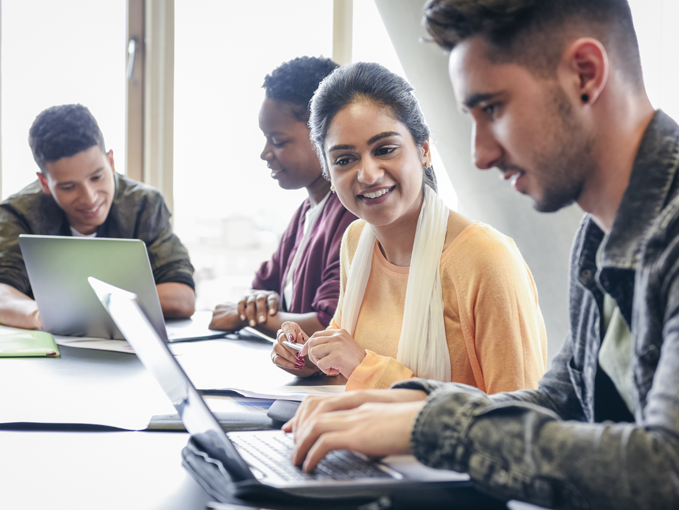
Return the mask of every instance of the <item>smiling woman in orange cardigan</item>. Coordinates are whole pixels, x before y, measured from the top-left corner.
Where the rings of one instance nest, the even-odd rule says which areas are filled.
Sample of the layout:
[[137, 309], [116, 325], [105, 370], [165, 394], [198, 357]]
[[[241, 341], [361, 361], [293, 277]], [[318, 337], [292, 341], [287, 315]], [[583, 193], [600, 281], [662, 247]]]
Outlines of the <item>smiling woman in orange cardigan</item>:
[[[444, 307], [444, 322], [451, 367], [451, 380], [476, 387], [488, 393], [536, 387], [546, 365], [546, 335], [537, 299], [537, 292], [531, 274], [513, 241], [490, 227], [480, 223], [472, 223], [454, 238], [442, 253], [440, 269]], [[413, 372], [396, 360], [404, 310], [404, 304], [409, 268], [397, 266], [388, 262], [377, 246], [373, 251], [372, 268], [353, 337], [366, 351], [366, 356], [348, 378], [347, 390], [391, 387], [395, 382], [413, 377]], [[337, 312], [328, 329], [340, 329], [342, 301], [348, 273], [364, 223], [360, 220], [353, 223], [345, 233], [341, 250], [341, 294]]]
[[[470, 384], [489, 393], [536, 387], [546, 365], [546, 335], [533, 278], [513, 241], [488, 226], [473, 221], [447, 208], [437, 195], [429, 144], [429, 132], [411, 88], [405, 81], [377, 64], [358, 63], [335, 70], [319, 87], [312, 101], [310, 127], [324, 170], [345, 207], [360, 218], [345, 231], [340, 254], [340, 302], [330, 327], [308, 338], [296, 323], [283, 323], [272, 353], [273, 363], [303, 378], [320, 370], [328, 375], [340, 373], [348, 379], [347, 389], [386, 388], [399, 381], [415, 376]], [[300, 353], [285, 344], [285, 340], [305, 344]]]

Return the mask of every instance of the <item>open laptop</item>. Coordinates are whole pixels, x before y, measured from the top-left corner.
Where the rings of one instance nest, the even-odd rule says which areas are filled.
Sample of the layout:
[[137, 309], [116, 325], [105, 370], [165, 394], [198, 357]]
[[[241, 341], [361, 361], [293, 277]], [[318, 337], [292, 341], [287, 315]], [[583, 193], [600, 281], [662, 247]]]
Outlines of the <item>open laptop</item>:
[[388, 462], [372, 461], [348, 451], [333, 452], [321, 462], [314, 472], [307, 474], [290, 463], [290, 455], [293, 445], [291, 436], [279, 430], [230, 432], [225, 433], [167, 346], [157, 334], [148, 317], [134, 294], [115, 287], [91, 277], [89, 282], [103, 305], [145, 366], [153, 375], [172, 402], [191, 436], [212, 457], [220, 460], [232, 481], [235, 494], [239, 497], [248, 499], [264, 495], [271, 497], [272, 490], [287, 495], [314, 497], [373, 497], [406, 490], [440, 487], [469, 487], [469, 475], [428, 468], [416, 462], [413, 457], [396, 461], [404, 470]]
[[90, 275], [135, 292], [149, 315], [149, 319], [163, 340], [171, 342], [223, 337], [225, 333], [207, 329], [207, 324], [188, 320], [165, 323], [144, 241], [133, 239], [83, 238], [60, 236], [42, 236], [21, 234], [18, 239], [44, 329], [52, 334], [72, 336], [124, 339], [117, 327], [100, 305], [87, 280]]

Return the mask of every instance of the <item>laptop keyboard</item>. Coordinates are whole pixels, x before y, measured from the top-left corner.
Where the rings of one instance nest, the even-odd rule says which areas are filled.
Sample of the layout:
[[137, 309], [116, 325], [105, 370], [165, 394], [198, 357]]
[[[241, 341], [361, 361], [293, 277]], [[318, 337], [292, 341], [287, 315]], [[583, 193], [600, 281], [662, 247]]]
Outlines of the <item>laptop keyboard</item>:
[[[290, 458], [294, 443], [292, 435], [281, 432], [280, 434], [267, 433], [263, 434], [229, 434], [229, 439], [235, 444], [242, 456], [254, 458], [274, 474], [284, 480], [290, 482], [308, 480], [355, 480], [361, 478], [393, 478], [390, 474], [382, 470], [373, 462], [364, 459], [346, 450], [332, 452], [325, 457], [311, 473], [306, 473], [291, 463]], [[260, 469], [262, 466], [253, 466]]]

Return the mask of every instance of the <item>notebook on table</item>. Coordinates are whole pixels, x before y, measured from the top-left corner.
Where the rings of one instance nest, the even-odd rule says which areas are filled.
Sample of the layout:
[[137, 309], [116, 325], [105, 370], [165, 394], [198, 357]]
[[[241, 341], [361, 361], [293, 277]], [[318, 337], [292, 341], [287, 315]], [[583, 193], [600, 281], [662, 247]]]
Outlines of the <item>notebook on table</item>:
[[292, 496], [344, 498], [373, 497], [400, 491], [415, 491], [419, 489], [439, 487], [468, 487], [470, 483], [467, 475], [448, 471], [434, 470], [417, 463], [412, 457], [406, 459], [400, 458], [395, 462], [406, 469], [402, 470], [387, 462], [375, 462], [348, 451], [333, 452], [311, 473], [305, 473], [290, 462], [292, 437], [280, 430], [260, 431], [224, 432], [208, 407], [154, 328], [135, 295], [90, 277], [90, 282], [101, 302], [142, 362], [162, 387], [177, 410], [193, 441], [213, 459], [218, 459], [228, 474], [233, 491], [238, 497], [249, 499], [261, 497]]
[[42, 236], [21, 234], [18, 239], [35, 299], [37, 303], [44, 330], [56, 335], [103, 338], [124, 339], [117, 327], [102, 307], [87, 280], [90, 275], [135, 292], [149, 315], [149, 319], [163, 340], [170, 342], [224, 337], [225, 333], [207, 329], [207, 323], [197, 328], [190, 328], [186, 321], [178, 322], [174, 328], [171, 321], [165, 324], [156, 287], [144, 242], [136, 239], [84, 238], [61, 236]]

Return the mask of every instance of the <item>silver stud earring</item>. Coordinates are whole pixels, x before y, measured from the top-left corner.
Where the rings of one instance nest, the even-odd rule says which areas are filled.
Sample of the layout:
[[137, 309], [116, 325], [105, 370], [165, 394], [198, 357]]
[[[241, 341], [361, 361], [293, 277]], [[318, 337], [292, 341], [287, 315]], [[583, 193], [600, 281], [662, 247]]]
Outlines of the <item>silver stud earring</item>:
[[336, 191], [334, 187], [334, 184], [331, 184], [330, 190], [332, 193], [336, 193]]

